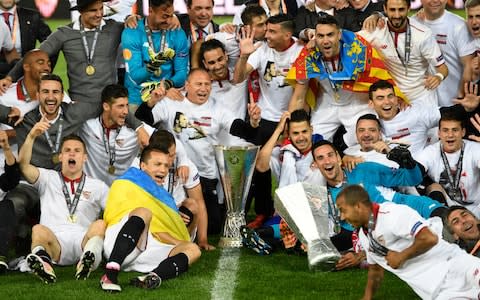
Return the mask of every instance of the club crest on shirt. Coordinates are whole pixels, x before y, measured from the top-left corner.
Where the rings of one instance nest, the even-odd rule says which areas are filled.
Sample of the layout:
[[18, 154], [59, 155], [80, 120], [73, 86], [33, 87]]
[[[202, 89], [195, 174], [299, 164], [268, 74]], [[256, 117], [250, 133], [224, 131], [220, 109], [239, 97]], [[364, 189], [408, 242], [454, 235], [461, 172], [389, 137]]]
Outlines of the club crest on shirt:
[[90, 200], [91, 194], [91, 192], [89, 191], [83, 191], [82, 194], [83, 198], [87, 199], [85, 200]]

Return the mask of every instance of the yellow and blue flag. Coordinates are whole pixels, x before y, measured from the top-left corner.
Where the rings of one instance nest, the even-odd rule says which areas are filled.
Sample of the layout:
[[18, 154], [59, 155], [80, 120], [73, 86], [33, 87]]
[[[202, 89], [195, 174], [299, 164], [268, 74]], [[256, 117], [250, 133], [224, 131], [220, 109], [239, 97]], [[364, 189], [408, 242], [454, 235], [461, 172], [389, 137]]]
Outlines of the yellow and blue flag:
[[113, 182], [108, 197], [104, 214], [104, 219], [108, 227], [120, 221], [123, 217], [135, 208], [143, 207], [149, 209], [152, 213], [152, 219], [150, 223], [149, 231], [153, 233], [160, 232], [164, 232], [168, 233], [177, 240], [189, 241], [190, 237], [189, 233], [179, 213], [173, 198], [165, 189], [157, 184], [150, 176], [140, 169], [131, 167], [125, 173]]

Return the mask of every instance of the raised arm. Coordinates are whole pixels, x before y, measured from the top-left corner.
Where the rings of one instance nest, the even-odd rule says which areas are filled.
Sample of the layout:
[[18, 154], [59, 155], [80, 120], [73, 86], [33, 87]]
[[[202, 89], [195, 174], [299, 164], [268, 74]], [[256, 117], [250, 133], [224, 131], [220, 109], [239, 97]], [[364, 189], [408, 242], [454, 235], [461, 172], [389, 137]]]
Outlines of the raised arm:
[[249, 56], [257, 49], [254, 45], [254, 37], [253, 30], [250, 29], [250, 26], [245, 26], [241, 29], [239, 45], [240, 49], [240, 56], [235, 66], [233, 81], [234, 83], [238, 83], [243, 82], [254, 69], [251, 65], [247, 63]]
[[39, 176], [39, 171], [37, 167], [31, 164], [32, 150], [35, 139], [46, 131], [47, 131], [50, 125], [46, 119], [42, 118], [38, 123], [36, 123], [26, 137], [24, 142], [19, 152], [19, 157], [20, 169], [24, 177], [28, 182], [32, 184], [36, 182]]
[[290, 112], [284, 112], [275, 130], [272, 135], [264, 146], [263, 146], [258, 155], [256, 163], [256, 170], [260, 172], [265, 172], [270, 169], [270, 160], [272, 153], [273, 149], [275, 146], [279, 138], [284, 131], [286, 122], [290, 117]]

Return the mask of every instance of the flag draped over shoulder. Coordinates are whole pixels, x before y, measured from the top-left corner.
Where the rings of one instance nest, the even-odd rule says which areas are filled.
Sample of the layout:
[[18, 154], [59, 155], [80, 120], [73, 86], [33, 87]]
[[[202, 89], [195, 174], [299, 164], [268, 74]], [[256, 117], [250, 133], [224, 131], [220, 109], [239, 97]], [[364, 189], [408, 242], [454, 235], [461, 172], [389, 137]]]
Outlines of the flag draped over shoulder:
[[152, 218], [149, 229], [151, 233], [160, 232], [167, 232], [176, 239], [185, 241], [189, 241], [190, 237], [187, 229], [183, 221], [178, 212], [174, 199], [164, 188], [160, 186], [147, 174], [141, 170], [133, 167], [128, 169], [125, 173], [113, 182], [108, 197], [104, 214], [104, 219], [108, 226], [112, 225], [118, 222], [127, 214], [135, 208], [143, 207], [149, 209], [152, 213]]
[[[340, 89], [348, 90], [354, 92], [362, 92], [367, 93], [371, 85], [379, 80], [386, 80], [394, 85], [395, 94], [404, 101], [408, 102], [407, 98], [398, 88], [388, 72], [383, 60], [374, 47], [369, 44], [366, 40], [352, 32], [347, 30], [342, 30], [340, 56], [341, 70], [329, 74], [325, 69], [322, 59], [322, 54], [318, 48], [310, 50], [305, 47], [302, 50], [286, 76], [286, 81], [290, 84], [294, 84], [298, 80], [318, 79], [322, 80], [327, 78]], [[309, 83], [310, 89], [313, 85]]]

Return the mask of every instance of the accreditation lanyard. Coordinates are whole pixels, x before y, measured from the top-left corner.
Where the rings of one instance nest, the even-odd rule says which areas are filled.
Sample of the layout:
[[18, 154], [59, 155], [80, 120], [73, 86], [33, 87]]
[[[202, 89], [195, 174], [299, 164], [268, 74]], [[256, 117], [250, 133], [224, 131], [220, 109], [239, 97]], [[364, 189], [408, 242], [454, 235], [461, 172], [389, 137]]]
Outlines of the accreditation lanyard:
[[451, 187], [447, 192], [452, 200], [457, 202], [461, 204], [471, 203], [463, 200], [463, 196], [459, 188], [461, 173], [462, 173], [464, 149], [465, 145], [463, 142], [459, 158], [456, 165], [456, 169], [455, 178], [453, 177], [451, 169], [446, 155], [442, 149], [442, 145], [440, 142], [440, 152], [445, 169], [445, 171], [447, 174], [448, 181]]
[[63, 113], [60, 113], [60, 116], [58, 121], [59, 123], [55, 142], [55, 146], [53, 143], [49, 133], [48, 134], [48, 130], [44, 132], [45, 137], [50, 148], [53, 156], [54, 156], [59, 153], [59, 149], [62, 136], [63, 128]]
[[[145, 30], [147, 37], [148, 43], [150, 47], [154, 52], [155, 50], [155, 49], [152, 36], [152, 31], [149, 27], [147, 23], [147, 18], [145, 18]], [[165, 48], [166, 40], [166, 34], [165, 30], [161, 30], [161, 37], [160, 48], [158, 53], [163, 53]]]
[[78, 185], [76, 190], [75, 191], [73, 201], [71, 198], [64, 178], [61, 172], [60, 171], [58, 172], [61, 182], [63, 183], [62, 187], [62, 191], [64, 195], [65, 199], [69, 212], [70, 216], [73, 216], [75, 212], [78, 205], [79, 200], [85, 184], [86, 175], [83, 172], [82, 175], [81, 180]]
[[[109, 137], [107, 134], [107, 130], [108, 130], [104, 125], [100, 116], [99, 118], [102, 129], [103, 134], [102, 135], [103, 140], [104, 148], [106, 152], [109, 156], [109, 166], [114, 166], [114, 164], [116, 160], [116, 144], [115, 140], [112, 147], [109, 142]], [[120, 127], [116, 129], [116, 133], [118, 137], [121, 130], [121, 127]]]
[[[411, 28], [407, 20], [406, 30], [405, 35], [404, 54], [403, 59], [398, 50], [397, 38], [396, 40], [392, 35], [390, 36], [392, 37], [394, 44], [397, 55], [403, 66], [405, 70], [405, 76], [409, 75], [408, 74], [408, 64], [410, 59], [411, 49]], [[390, 34], [392, 34], [391, 30]]]
[[80, 20], [79, 19], [80, 27], [80, 32], [85, 53], [87, 61], [87, 65], [93, 65], [93, 59], [99, 34], [100, 34], [100, 28], [96, 27], [91, 49], [89, 48], [84, 27]]

